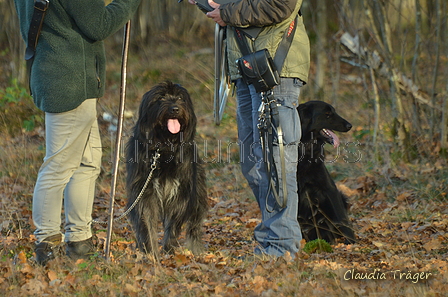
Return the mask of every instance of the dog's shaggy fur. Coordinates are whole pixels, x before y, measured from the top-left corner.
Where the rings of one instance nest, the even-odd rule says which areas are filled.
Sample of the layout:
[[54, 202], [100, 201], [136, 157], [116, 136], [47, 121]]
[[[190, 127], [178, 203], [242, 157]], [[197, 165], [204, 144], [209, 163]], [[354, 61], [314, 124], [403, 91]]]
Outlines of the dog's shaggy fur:
[[346, 132], [350, 130], [352, 125], [336, 113], [334, 107], [322, 101], [310, 101], [300, 105], [297, 109], [300, 115], [302, 130], [301, 144], [299, 146], [299, 161], [297, 171], [297, 177], [299, 193], [299, 207], [298, 220], [302, 230], [303, 237], [308, 241], [320, 238], [332, 243], [338, 238], [345, 238], [345, 242], [355, 242], [355, 236], [347, 212], [347, 198], [338, 190], [325, 165], [325, 153], [323, 147], [325, 143], [329, 143], [336, 147], [339, 145], [339, 139], [332, 131]]
[[163, 224], [164, 234], [162, 243], [164, 251], [171, 253], [178, 244], [178, 237], [184, 224], [186, 228], [187, 247], [194, 253], [198, 254], [203, 250], [202, 235], [202, 227], [208, 208], [205, 181], [205, 173], [198, 157], [194, 141], [197, 120], [194, 111], [192, 102], [187, 90], [177, 84], [170, 82], [165, 82], [155, 86], [143, 96], [140, 106], [138, 119], [133, 130], [133, 135], [127, 143], [127, 174], [128, 208], [134, 203], [143, 187], [150, 171], [157, 150], [161, 154], [151, 179], [139, 202], [130, 213], [129, 217], [136, 236], [137, 245], [140, 250], [150, 254], [159, 259], [157, 228], [160, 217]]

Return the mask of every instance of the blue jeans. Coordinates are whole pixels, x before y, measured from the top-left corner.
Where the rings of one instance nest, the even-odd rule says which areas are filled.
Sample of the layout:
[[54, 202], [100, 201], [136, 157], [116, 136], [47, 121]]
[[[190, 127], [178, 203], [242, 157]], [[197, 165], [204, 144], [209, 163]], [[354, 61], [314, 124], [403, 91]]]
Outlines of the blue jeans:
[[[301, 136], [301, 129], [299, 116], [296, 110], [302, 82], [298, 79], [292, 78], [281, 78], [281, 84], [273, 89], [273, 94], [279, 104], [278, 108], [280, 123], [283, 133], [283, 139], [285, 154], [286, 182], [287, 186], [287, 204], [284, 209], [279, 206], [271, 190], [269, 191], [269, 179], [264, 162], [258, 127], [258, 111], [261, 101], [261, 95], [255, 91], [252, 85], [246, 85], [242, 79], [236, 80], [238, 106], [237, 110], [238, 132], [240, 147], [242, 173], [247, 180], [255, 196], [261, 210], [262, 222], [255, 228], [254, 237], [259, 244], [255, 250], [256, 255], [264, 253], [276, 256], [282, 256], [288, 250], [292, 256], [300, 249], [301, 230], [297, 220], [298, 204], [298, 192], [296, 175], [298, 158], [298, 146]], [[283, 201], [281, 166], [279, 148], [275, 134], [273, 153], [279, 180], [279, 191], [280, 201]]]

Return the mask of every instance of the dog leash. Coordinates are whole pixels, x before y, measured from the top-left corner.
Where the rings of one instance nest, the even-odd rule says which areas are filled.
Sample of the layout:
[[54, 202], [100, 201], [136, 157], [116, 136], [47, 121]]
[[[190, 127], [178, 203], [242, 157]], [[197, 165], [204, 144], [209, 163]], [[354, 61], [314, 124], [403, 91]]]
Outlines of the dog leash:
[[[120, 220], [129, 214], [135, 207], [141, 199], [148, 185], [152, 178], [153, 173], [157, 167], [157, 160], [158, 160], [160, 156], [159, 150], [158, 148], [156, 152], [154, 155], [153, 161], [150, 167], [151, 169], [146, 180], [142, 189], [136, 199], [130, 207], [121, 215], [113, 220], [114, 222]], [[93, 220], [92, 219], [93, 223], [102, 224], [106, 224], [109, 222], [105, 221]]]
[[[286, 175], [285, 158], [283, 138], [283, 134], [279, 119], [276, 100], [273, 96], [271, 91], [262, 94], [262, 102], [260, 105], [258, 122], [257, 126], [259, 130], [263, 154], [263, 158], [265, 158], [266, 171], [269, 179], [269, 187], [266, 195], [268, 196], [272, 188], [272, 191], [277, 203], [281, 208], [285, 208], [287, 205], [287, 194]], [[273, 158], [273, 127], [276, 127], [280, 157], [281, 173], [282, 180], [283, 200], [280, 199], [279, 190], [278, 177], [274, 159]], [[265, 207], [268, 212], [273, 212], [273, 209], [269, 209], [266, 196], [266, 203]]]

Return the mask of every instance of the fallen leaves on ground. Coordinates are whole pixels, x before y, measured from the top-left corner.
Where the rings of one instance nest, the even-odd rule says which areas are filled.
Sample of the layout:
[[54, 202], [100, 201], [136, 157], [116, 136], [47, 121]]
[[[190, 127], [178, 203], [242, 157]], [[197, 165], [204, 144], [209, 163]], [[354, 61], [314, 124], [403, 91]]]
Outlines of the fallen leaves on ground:
[[[104, 260], [104, 247], [106, 240], [106, 226], [94, 223], [95, 241], [99, 249], [98, 256], [91, 260], [72, 262], [65, 256], [63, 246], [58, 252], [56, 258], [45, 267], [37, 266], [33, 260], [34, 235], [30, 209], [33, 183], [28, 180], [15, 176], [1, 176], [0, 181], [1, 216], [0, 291], [3, 296], [73, 296], [293, 296], [444, 296], [448, 289], [448, 215], [446, 196], [446, 185], [431, 182], [417, 190], [410, 187], [401, 190], [399, 186], [406, 182], [406, 169], [391, 171], [383, 170], [388, 176], [371, 172], [338, 181], [337, 186], [350, 198], [350, 214], [358, 239], [356, 244], [346, 245], [342, 243], [335, 244], [331, 253], [307, 254], [303, 252], [278, 258], [255, 256], [254, 251], [253, 229], [261, 222], [258, 205], [242, 178], [237, 163], [208, 165], [208, 192], [210, 211], [204, 226], [205, 253], [195, 256], [184, 248], [184, 236], [180, 237], [180, 246], [173, 255], [163, 254], [159, 263], [135, 249], [134, 237], [126, 218], [114, 223], [110, 261]], [[107, 219], [109, 176], [104, 176], [95, 203], [94, 218]], [[121, 185], [117, 190], [116, 217], [124, 211], [124, 190]], [[437, 200], [419, 196], [424, 192], [435, 193]], [[421, 170], [429, 174], [435, 173], [424, 166]]]

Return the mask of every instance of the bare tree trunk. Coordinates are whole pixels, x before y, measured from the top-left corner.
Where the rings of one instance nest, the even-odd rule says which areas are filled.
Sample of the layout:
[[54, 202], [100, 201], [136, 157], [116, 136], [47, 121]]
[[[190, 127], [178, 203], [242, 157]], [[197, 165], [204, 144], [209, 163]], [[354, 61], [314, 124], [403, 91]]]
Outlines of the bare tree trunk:
[[[443, 107], [442, 111], [441, 130], [441, 144], [442, 152], [446, 158], [448, 151], [448, 80], [446, 80], [445, 95], [443, 99], [442, 107]], [[447, 14], [444, 15], [443, 26], [441, 32], [447, 32], [448, 28], [448, 18]], [[443, 46], [446, 48], [444, 48], [445, 56], [448, 57], [448, 38], [445, 38]], [[448, 59], [445, 62], [445, 78], [448, 78]], [[442, 6], [442, 11], [447, 11], [448, 7], [445, 1]]]
[[374, 100], [374, 124], [373, 143], [374, 143], [376, 147], [379, 128], [380, 114], [380, 106], [378, 90], [376, 83], [376, 80], [373, 68], [369, 68], [370, 72], [370, 76], [372, 85]]
[[316, 32], [317, 36], [316, 55], [316, 81], [314, 86], [316, 94], [321, 97], [323, 91], [325, 79], [325, 75], [327, 66], [327, 54], [326, 49], [327, 41], [327, 10], [325, 0], [317, 0], [317, 14], [316, 12], [317, 20], [317, 28]]
[[206, 29], [208, 35], [213, 36], [214, 25], [197, 7], [190, 5], [184, 1], [180, 3], [173, 1], [142, 1], [142, 2], [135, 16], [138, 27], [137, 33], [145, 43], [148, 43], [152, 37], [164, 34], [168, 37], [181, 37], [198, 39]]
[[421, 34], [421, 9], [420, 0], [415, 0], [415, 18], [416, 16], [415, 23], [415, 39], [414, 52], [412, 62], [412, 80], [416, 82], [417, 72], [417, 61], [419, 57], [420, 49], [419, 51], [420, 46]]
[[[442, 150], [445, 155], [446, 156], [448, 152], [448, 82], [447, 80], [445, 95], [443, 101], [443, 108], [441, 124], [441, 146]], [[448, 62], [445, 63], [446, 69], [446, 74], [448, 77]], [[448, 56], [448, 42], [447, 42], [445, 51], [447, 56]]]
[[385, 3], [378, 0], [373, 0], [372, 6], [374, 10], [372, 14], [374, 23], [372, 27], [375, 28], [376, 34], [376, 39], [379, 43], [384, 54], [385, 62], [389, 67], [390, 89], [390, 94], [392, 101], [392, 115], [394, 118], [394, 128], [399, 146], [404, 153], [403, 157], [408, 161], [410, 158], [409, 154], [410, 150], [410, 144], [408, 126], [405, 115], [402, 99], [399, 92], [398, 79], [398, 74], [395, 68], [392, 56], [393, 50], [392, 51], [391, 32], [389, 22], [386, 17], [386, 10]]
[[27, 81], [26, 72], [26, 64], [24, 58], [25, 49], [25, 45], [20, 33], [18, 19], [16, 13], [15, 7], [13, 1], [7, 1], [1, 2], [0, 0], [0, 9], [5, 12], [0, 19], [0, 26], [3, 32], [0, 35], [0, 39], [5, 38], [8, 46], [11, 58], [13, 62], [6, 66], [11, 69], [9, 69], [12, 78], [16, 78], [19, 83], [23, 84]]
[[148, 38], [150, 34], [147, 33], [149, 33], [150, 23], [152, 19], [151, 18], [149, 13], [141, 13], [143, 12], [150, 11], [151, 9], [150, 5], [150, 1], [142, 1], [139, 7], [139, 12], [137, 15], [137, 22], [139, 30], [138, 30], [140, 34], [140, 38], [146, 43], [149, 41]]
[[[415, 0], [415, 41], [414, 50], [411, 68], [411, 77], [412, 81], [416, 81], [418, 73], [417, 61], [418, 61], [420, 53], [421, 35], [421, 25], [422, 20], [421, 13], [421, 7], [420, 0]], [[419, 112], [419, 107], [415, 99], [416, 98], [412, 98], [412, 109], [413, 117], [412, 115], [413, 121], [413, 128], [421, 133], [422, 129], [421, 119]]]
[[[436, 40], [435, 44], [436, 48], [436, 58], [433, 75], [431, 93], [431, 101], [434, 106], [436, 103], [436, 86], [438, 74], [440, 57], [440, 46], [441, 36], [440, 36], [442, 24], [441, 17], [442, 12], [441, 11], [441, 5], [440, 0], [436, 0]], [[431, 109], [431, 127], [430, 132], [431, 140], [435, 139], [434, 138], [434, 132], [436, 124], [439, 120], [437, 115], [434, 109]]]

